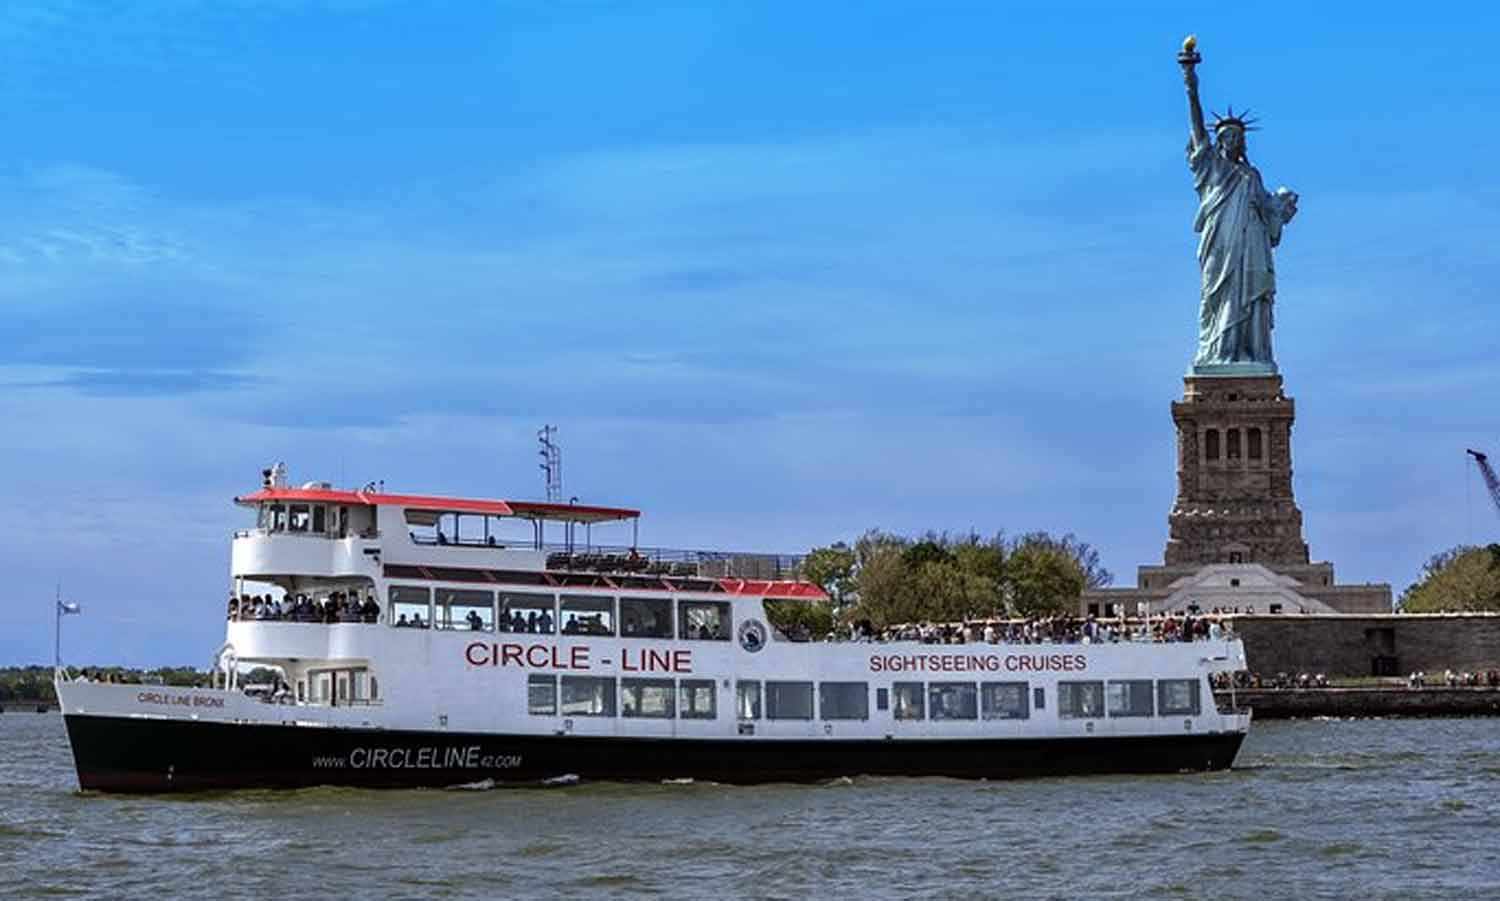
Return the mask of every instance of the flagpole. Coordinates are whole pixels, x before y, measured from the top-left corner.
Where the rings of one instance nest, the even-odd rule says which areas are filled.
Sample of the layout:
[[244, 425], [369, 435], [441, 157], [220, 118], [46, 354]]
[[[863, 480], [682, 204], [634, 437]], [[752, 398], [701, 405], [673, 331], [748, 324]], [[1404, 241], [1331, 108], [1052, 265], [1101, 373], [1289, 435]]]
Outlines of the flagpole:
[[62, 611], [62, 604], [60, 594], [60, 580], [57, 586], [54, 602], [54, 609], [55, 625], [54, 634], [55, 638], [54, 661], [54, 673], [58, 672], [61, 668], [60, 659], [60, 626]]

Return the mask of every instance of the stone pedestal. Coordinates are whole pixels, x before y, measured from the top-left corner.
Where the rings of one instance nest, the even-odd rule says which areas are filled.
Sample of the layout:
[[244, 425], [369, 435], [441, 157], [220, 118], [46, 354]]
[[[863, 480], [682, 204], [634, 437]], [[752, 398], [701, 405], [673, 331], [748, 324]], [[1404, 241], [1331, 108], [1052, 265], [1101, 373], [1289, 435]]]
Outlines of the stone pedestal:
[[1177, 493], [1169, 518], [1169, 535], [1162, 565], [1139, 566], [1136, 587], [1089, 590], [1080, 598], [1080, 613], [1102, 615], [1222, 610], [1277, 614], [1382, 614], [1392, 609], [1389, 584], [1338, 585], [1331, 562], [1312, 562], [1302, 531], [1302, 515], [1293, 495], [1291, 433], [1295, 415], [1295, 403], [1283, 393], [1281, 376], [1272, 372], [1227, 372], [1187, 375], [1183, 399], [1170, 407], [1177, 434]]
[[1283, 393], [1280, 375], [1224, 376], [1185, 376], [1184, 398], [1171, 407], [1177, 434], [1177, 496], [1169, 517], [1169, 537], [1163, 558], [1167, 568], [1193, 568], [1214, 564], [1258, 563], [1276, 569], [1308, 566], [1310, 554], [1302, 533], [1302, 515], [1294, 500], [1292, 483], [1291, 432], [1295, 414], [1295, 403]]

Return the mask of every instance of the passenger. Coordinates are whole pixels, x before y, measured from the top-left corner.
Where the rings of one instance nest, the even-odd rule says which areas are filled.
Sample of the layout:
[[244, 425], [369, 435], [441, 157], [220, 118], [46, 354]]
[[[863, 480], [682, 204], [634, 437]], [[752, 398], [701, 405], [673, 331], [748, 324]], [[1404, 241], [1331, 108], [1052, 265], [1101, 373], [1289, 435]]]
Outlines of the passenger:
[[526, 626], [525, 631], [529, 633], [537, 633], [537, 614], [535, 610], [528, 612], [526, 619]]
[[412, 618], [411, 627], [419, 629], [423, 629], [427, 628], [427, 624], [424, 623], [419, 613], [415, 613]]
[[405, 613], [401, 613], [398, 620], [395, 624], [395, 627], [402, 628], [406, 628], [410, 626]]
[[543, 634], [552, 634], [554, 623], [549, 611], [544, 609], [541, 613], [537, 620], [538, 631]]
[[367, 597], [362, 609], [363, 622], [367, 623], [379, 623], [381, 609], [372, 592]]
[[470, 610], [466, 618], [471, 631], [479, 631], [483, 630], [483, 623], [481, 618], [477, 611]]

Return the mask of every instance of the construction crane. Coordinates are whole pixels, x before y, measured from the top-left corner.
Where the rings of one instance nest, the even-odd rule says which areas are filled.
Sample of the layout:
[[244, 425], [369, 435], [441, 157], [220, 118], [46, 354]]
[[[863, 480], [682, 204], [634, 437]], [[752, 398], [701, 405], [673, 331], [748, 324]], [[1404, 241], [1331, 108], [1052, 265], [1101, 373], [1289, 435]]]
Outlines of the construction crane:
[[1471, 449], [1465, 451], [1474, 458], [1479, 468], [1480, 472], [1498, 512], [1500, 512], [1500, 480], [1489, 463], [1487, 455], [1481, 452]]

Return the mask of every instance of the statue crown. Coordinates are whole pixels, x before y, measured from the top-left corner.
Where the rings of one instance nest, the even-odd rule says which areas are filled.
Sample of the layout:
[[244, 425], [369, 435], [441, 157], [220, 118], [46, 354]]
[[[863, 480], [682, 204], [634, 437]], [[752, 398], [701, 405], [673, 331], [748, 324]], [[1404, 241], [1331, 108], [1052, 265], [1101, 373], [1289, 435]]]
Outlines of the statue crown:
[[1216, 134], [1227, 128], [1236, 128], [1243, 132], [1259, 130], [1256, 124], [1257, 120], [1250, 116], [1250, 112], [1247, 108], [1240, 114], [1236, 115], [1231, 105], [1227, 109], [1225, 116], [1215, 113], [1213, 127]]

